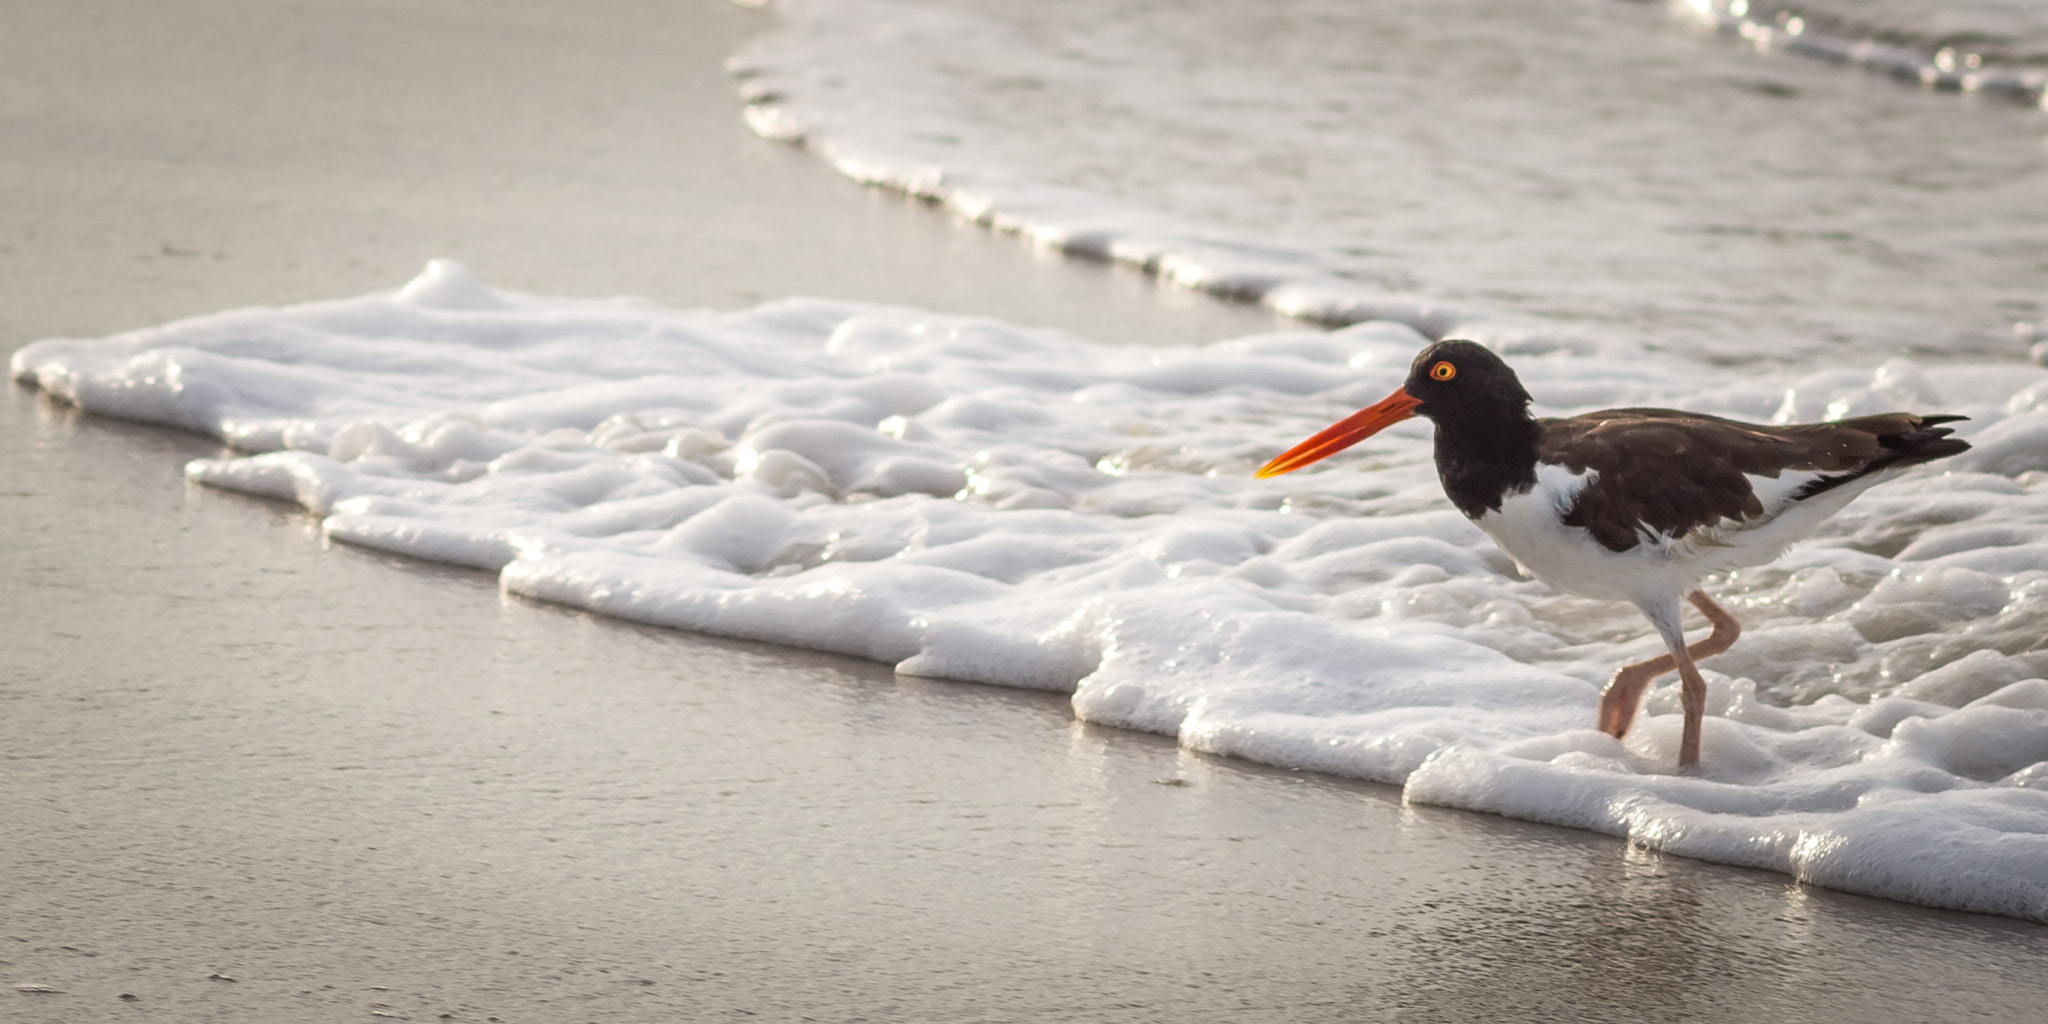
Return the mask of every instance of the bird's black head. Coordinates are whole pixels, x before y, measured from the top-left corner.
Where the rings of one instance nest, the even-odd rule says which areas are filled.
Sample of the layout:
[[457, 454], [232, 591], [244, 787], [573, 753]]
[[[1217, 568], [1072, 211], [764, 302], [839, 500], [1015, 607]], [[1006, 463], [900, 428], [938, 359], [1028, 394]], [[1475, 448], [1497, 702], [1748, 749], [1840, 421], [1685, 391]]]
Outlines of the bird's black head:
[[1527, 412], [1531, 399], [1511, 369], [1488, 349], [1470, 341], [1446, 340], [1431, 345], [1417, 357], [1406, 383], [1386, 398], [1334, 424], [1278, 456], [1255, 473], [1260, 478], [1276, 476], [1313, 463], [1361, 441], [1387, 427], [1415, 415], [1428, 416], [1437, 423], [1436, 457], [1447, 484], [1467, 466], [1488, 463], [1522, 467], [1517, 472], [1533, 473], [1537, 425]]
[[1429, 345], [1416, 358], [1401, 389], [1420, 403], [1414, 413], [1434, 419], [1439, 425], [1527, 420], [1531, 398], [1512, 369], [1491, 350], [1472, 341], [1448, 339]]

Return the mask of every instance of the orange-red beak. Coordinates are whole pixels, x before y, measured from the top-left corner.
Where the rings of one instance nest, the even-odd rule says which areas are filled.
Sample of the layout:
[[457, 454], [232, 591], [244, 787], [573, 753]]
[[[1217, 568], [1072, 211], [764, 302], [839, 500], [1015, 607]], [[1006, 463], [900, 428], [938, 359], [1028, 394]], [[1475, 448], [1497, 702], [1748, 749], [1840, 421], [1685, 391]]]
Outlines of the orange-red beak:
[[1422, 402], [1402, 389], [1398, 389], [1386, 398], [1330, 426], [1274, 459], [1256, 472], [1255, 476], [1262, 479], [1280, 475], [1313, 463], [1355, 444], [1397, 422], [1412, 417]]

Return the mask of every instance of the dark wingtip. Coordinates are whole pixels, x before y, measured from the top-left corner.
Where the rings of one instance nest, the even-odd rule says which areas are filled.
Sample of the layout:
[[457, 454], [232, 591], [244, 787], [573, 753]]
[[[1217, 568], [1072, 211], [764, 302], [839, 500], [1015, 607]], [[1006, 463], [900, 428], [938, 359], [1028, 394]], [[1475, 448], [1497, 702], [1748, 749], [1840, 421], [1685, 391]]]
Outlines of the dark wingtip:
[[1892, 464], [1909, 465], [1952, 456], [1970, 450], [1971, 446], [1968, 442], [1952, 437], [1953, 429], [1937, 425], [1968, 420], [1967, 416], [1943, 414], [1915, 417], [1916, 429], [1902, 433], [1879, 437], [1879, 444], [1899, 454]]

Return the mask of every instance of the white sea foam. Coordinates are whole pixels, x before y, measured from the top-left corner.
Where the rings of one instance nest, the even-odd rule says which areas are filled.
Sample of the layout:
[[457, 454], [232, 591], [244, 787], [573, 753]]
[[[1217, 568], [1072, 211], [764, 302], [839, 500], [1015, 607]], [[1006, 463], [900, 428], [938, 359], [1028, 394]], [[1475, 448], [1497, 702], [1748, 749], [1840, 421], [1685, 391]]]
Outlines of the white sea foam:
[[498, 571], [506, 590], [646, 622], [854, 654], [912, 673], [1071, 692], [1081, 718], [1167, 734], [1196, 749], [1403, 784], [1409, 798], [1600, 830], [1687, 855], [1784, 871], [1826, 886], [2048, 921], [2048, 369], [1887, 362], [1802, 375], [1723, 372], [1660, 357], [1525, 353], [1514, 360], [1547, 414], [1606, 405], [1678, 405], [1754, 419], [1903, 407], [1968, 414], [1973, 451], [1874, 490], [1779, 563], [1711, 586], [1749, 627], [1736, 650], [1705, 664], [1711, 693], [1701, 773], [1672, 775], [1679, 722], [1674, 688], [1655, 689], [1626, 744], [1591, 728], [1597, 689], [1615, 665], [1658, 649], [1633, 609], [1561, 597], [1526, 579], [1441, 497], [1429, 460], [1427, 423], [1404, 424], [1317, 468], [1267, 482], [1249, 472], [1282, 447], [1396, 385], [1422, 339], [1406, 325], [1371, 320], [1336, 333], [1272, 333], [1199, 348], [1131, 349], [991, 322], [870, 306], [793, 299], [738, 313], [674, 312], [639, 302], [544, 299], [491, 289], [440, 260], [401, 290], [356, 299], [231, 312], [96, 340], [45, 340], [15, 354], [13, 374], [92, 411], [206, 432], [250, 453], [192, 462], [192, 480], [304, 504], [336, 540]]

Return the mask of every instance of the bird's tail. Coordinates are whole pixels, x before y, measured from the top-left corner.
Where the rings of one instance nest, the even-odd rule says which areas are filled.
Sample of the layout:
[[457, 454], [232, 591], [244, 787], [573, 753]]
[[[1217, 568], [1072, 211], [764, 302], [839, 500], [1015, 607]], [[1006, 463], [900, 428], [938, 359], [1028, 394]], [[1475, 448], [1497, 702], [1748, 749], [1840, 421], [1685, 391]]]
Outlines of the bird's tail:
[[1942, 424], [1967, 420], [1967, 416], [1953, 415], [1912, 416], [1910, 429], [1900, 432], [1881, 435], [1877, 439], [1881, 446], [1896, 454], [1886, 461], [1886, 468], [1909, 466], [1959, 454], [1972, 448], [1968, 442], [1950, 436], [1953, 431]]
[[1852, 482], [1968, 451], [1972, 445], [1950, 435], [1954, 432], [1941, 424], [1967, 420], [1965, 416], [1944, 414], [1924, 416], [1900, 413], [1893, 413], [1841, 421], [1836, 426], [1853, 426], [1869, 431], [1885, 454], [1870, 460], [1850, 472], [1819, 477], [1809, 482], [1794, 495], [1794, 500], [1803, 500]]

